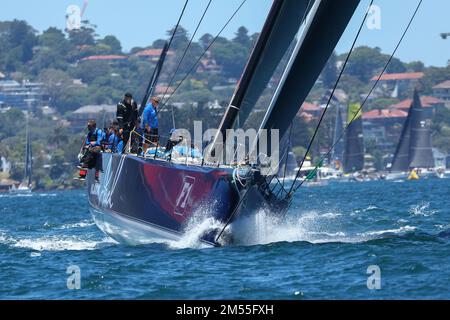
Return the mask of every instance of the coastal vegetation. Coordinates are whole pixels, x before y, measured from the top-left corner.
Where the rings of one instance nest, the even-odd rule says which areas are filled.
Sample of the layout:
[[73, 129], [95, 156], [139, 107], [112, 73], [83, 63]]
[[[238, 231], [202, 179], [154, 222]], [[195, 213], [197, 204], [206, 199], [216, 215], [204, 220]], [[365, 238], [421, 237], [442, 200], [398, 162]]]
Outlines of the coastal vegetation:
[[[164, 39], [156, 39], [153, 43], [124, 52], [119, 39], [112, 35], [101, 37], [97, 35], [95, 26], [86, 21], [80, 30], [66, 31], [52, 27], [39, 33], [25, 21], [15, 20], [0, 22], [0, 72], [9, 79], [19, 81], [26, 80], [43, 83], [48, 106], [56, 110], [56, 115], [44, 115], [41, 109], [34, 107], [29, 118], [33, 152], [34, 183], [39, 188], [48, 188], [71, 185], [83, 132], [74, 133], [69, 124], [63, 121], [70, 113], [84, 105], [116, 104], [127, 91], [133, 92], [139, 102], [155, 64], [154, 60], [141, 58], [137, 53], [147, 49], [161, 49], [164, 44]], [[245, 27], [240, 27], [231, 40], [220, 36], [204, 57], [204, 69], [197, 68], [180, 86], [169, 102], [183, 105], [174, 109], [177, 128], [192, 128], [193, 120], [202, 120], [211, 127], [216, 127], [238, 81], [259, 34], [250, 34]], [[339, 86], [351, 101], [358, 101], [367, 94], [372, 84], [371, 78], [382, 70], [389, 57], [379, 49], [362, 46], [355, 49]], [[11, 179], [20, 180], [23, 172], [25, 117], [21, 111], [14, 107], [0, 114], [0, 155], [12, 162]], [[422, 72], [426, 75], [420, 81], [421, 93], [431, 96], [433, 86], [450, 78], [450, 67], [431, 67], [419, 61], [406, 63], [394, 58], [387, 71], [391, 73], [408, 72]], [[345, 59], [346, 53], [341, 55], [333, 54], [308, 100], [319, 103], [324, 100], [337, 79], [340, 61]], [[171, 47], [172, 53], [164, 67], [159, 83], [168, 85], [190, 39], [189, 31], [180, 26]], [[172, 87], [176, 88], [198, 58], [213, 40], [213, 35], [207, 33], [191, 44], [185, 58], [173, 80]], [[434, 145], [443, 152], [450, 152], [450, 111], [444, 108], [433, 116], [433, 128]], [[304, 151], [318, 121], [296, 117], [293, 127], [293, 144], [298, 155]], [[331, 114], [326, 117], [311, 156], [316, 156], [331, 144], [334, 120]], [[411, 97], [413, 88], [408, 88], [395, 98], [381, 96], [371, 100], [366, 106], [365, 111], [382, 108]], [[162, 132], [168, 132], [172, 126], [172, 116], [167, 113], [161, 113]], [[258, 104], [263, 106], [270, 101], [271, 93], [269, 89]], [[86, 58], [105, 55], [124, 57], [116, 60]], [[368, 152], [378, 155], [376, 144], [367, 143]], [[261, 111], [251, 115], [251, 122], [261, 118]], [[214, 101], [223, 108], [209, 108]]]

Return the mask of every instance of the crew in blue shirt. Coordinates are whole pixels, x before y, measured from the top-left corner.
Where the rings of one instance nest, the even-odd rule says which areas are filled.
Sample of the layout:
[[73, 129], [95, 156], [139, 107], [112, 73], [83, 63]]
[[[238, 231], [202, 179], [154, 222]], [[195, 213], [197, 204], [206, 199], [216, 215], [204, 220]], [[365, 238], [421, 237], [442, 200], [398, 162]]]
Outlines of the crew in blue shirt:
[[123, 152], [124, 144], [122, 139], [120, 139], [117, 145], [117, 146], [116, 150], [118, 154], [122, 154]]
[[97, 147], [101, 146], [101, 142], [103, 137], [103, 133], [101, 129], [97, 128], [96, 125], [95, 121], [91, 120], [90, 120], [88, 124], [88, 133], [86, 137], [85, 144], [86, 146], [90, 146]]
[[100, 159], [101, 151], [101, 144], [103, 136], [103, 133], [101, 129], [97, 128], [95, 120], [89, 120], [87, 125], [88, 131], [83, 149], [83, 153], [80, 160], [80, 164], [79, 168], [80, 170], [78, 179], [84, 180], [87, 174], [87, 170], [91, 169], [95, 167], [96, 168], [95, 177], [97, 180], [99, 177], [99, 172], [101, 168], [101, 163]]
[[142, 121], [142, 130], [144, 131], [144, 135], [143, 148], [144, 154], [151, 144], [156, 146], [158, 142], [158, 119], [157, 108], [161, 100], [159, 97], [152, 97], [150, 102], [145, 108], [143, 112]]
[[104, 133], [102, 143], [104, 147], [104, 151], [109, 152], [116, 152], [117, 146], [119, 142], [119, 140], [117, 136], [117, 125], [112, 124], [109, 128], [108, 131]]

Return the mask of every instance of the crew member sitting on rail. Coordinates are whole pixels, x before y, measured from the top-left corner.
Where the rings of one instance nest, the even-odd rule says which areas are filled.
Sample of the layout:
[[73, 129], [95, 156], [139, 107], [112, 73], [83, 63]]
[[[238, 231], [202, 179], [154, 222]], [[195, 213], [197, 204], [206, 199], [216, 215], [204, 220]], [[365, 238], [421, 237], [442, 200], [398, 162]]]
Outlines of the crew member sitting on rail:
[[102, 142], [103, 150], [106, 152], [115, 153], [119, 142], [119, 140], [117, 136], [118, 132], [117, 128], [118, 124], [117, 122], [113, 122], [109, 127], [107, 131], [105, 133], [104, 131]]
[[101, 150], [101, 143], [103, 135], [102, 130], [96, 127], [96, 124], [95, 120], [89, 120], [87, 125], [88, 131], [82, 150], [80, 161], [80, 165], [78, 167], [80, 170], [78, 180], [85, 180], [87, 174], [87, 170], [91, 169], [95, 167], [96, 169], [95, 178], [98, 179], [99, 175], [99, 167], [98, 160], [100, 156]]
[[145, 108], [143, 113], [142, 126], [142, 130], [144, 131], [143, 150], [144, 156], [151, 143], [155, 147], [158, 143], [158, 121], [157, 108], [161, 100], [159, 97], [152, 97], [150, 102]]

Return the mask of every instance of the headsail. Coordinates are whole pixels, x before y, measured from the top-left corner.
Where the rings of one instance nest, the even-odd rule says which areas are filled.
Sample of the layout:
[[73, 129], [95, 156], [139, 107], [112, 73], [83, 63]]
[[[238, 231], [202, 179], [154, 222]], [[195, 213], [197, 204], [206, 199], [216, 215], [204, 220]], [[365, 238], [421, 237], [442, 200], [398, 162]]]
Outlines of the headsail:
[[345, 144], [344, 163], [344, 172], [347, 173], [355, 172], [363, 170], [364, 166], [364, 147], [363, 134], [362, 115], [361, 106], [359, 103], [349, 104], [347, 119], [347, 124], [352, 124], [348, 126], [346, 134]]
[[411, 130], [411, 119], [412, 113], [410, 108], [410, 110], [403, 126], [403, 127], [399, 142], [397, 146], [396, 150], [390, 171], [393, 172], [405, 172], [409, 170], [410, 166], [410, 152]]
[[306, 20], [305, 26], [291, 59], [264, 120], [261, 129], [278, 129], [280, 138], [286, 133], [291, 121], [295, 116], [315, 83], [347, 26], [361, 0], [348, 0], [344, 1], [328, 0], [316, 0]]
[[299, 30], [308, 9], [308, 4], [313, 3], [315, 0], [275, 0], [253, 51], [247, 64], [238, 86], [226, 111], [219, 128], [223, 138], [226, 139], [226, 130], [233, 128], [238, 116], [240, 123], [244, 123], [247, 118], [265, 89], [279, 64], [288, 50]]

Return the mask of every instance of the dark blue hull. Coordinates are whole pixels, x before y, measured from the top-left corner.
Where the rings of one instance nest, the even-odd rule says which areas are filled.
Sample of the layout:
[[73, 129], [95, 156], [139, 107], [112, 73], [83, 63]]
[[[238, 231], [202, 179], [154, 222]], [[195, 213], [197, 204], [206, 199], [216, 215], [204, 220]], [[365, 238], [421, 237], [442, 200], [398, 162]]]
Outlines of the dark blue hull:
[[[226, 169], [176, 164], [165, 161], [141, 158], [130, 155], [123, 155], [103, 153], [102, 158], [102, 170], [99, 183], [95, 181], [93, 171], [88, 174], [88, 190], [91, 209], [94, 219], [100, 229], [117, 241], [135, 244], [179, 239], [184, 233], [190, 222], [198, 216], [205, 215], [217, 222], [224, 223], [229, 219], [239, 202], [240, 194], [232, 182], [232, 169]], [[207, 234], [202, 235], [202, 240], [215, 245], [214, 240], [219, 230], [209, 230]]]

